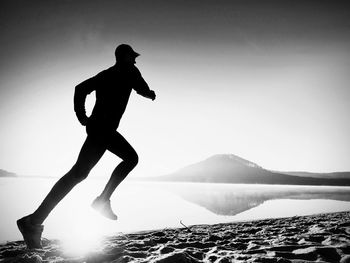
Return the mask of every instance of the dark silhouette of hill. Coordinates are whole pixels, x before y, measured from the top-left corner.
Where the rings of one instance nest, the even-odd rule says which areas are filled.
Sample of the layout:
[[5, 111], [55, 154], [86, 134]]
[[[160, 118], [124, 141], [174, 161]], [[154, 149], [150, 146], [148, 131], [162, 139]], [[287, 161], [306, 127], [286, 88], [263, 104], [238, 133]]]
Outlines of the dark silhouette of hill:
[[17, 175], [15, 173], [6, 171], [7, 170], [0, 169], [0, 177], [17, 177]]
[[286, 174], [295, 176], [308, 177], [318, 178], [333, 179], [337, 178], [338, 179], [350, 179], [350, 172], [340, 172], [322, 173], [316, 173], [301, 171], [273, 171], [271, 172]]
[[255, 163], [251, 162], [233, 154], [217, 154], [205, 160], [185, 167], [171, 174], [154, 177], [150, 177], [146, 180], [159, 181], [190, 182], [223, 183], [238, 183], [261, 184], [280, 184], [303, 185], [327, 185], [350, 186], [350, 172], [344, 173], [332, 173], [333, 177], [322, 177], [321, 174], [318, 178], [314, 172], [312, 176], [299, 176], [288, 174], [284, 172], [276, 172], [265, 169]]

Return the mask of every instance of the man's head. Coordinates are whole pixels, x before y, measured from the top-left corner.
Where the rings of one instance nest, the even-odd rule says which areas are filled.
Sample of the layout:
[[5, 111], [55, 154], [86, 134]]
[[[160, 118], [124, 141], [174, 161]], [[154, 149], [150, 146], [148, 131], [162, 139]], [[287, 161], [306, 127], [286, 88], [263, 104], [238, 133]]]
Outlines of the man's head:
[[134, 64], [136, 63], [135, 59], [141, 54], [139, 54], [132, 49], [130, 45], [124, 44], [119, 44], [115, 50], [115, 55], [117, 62], [120, 62], [126, 64]]

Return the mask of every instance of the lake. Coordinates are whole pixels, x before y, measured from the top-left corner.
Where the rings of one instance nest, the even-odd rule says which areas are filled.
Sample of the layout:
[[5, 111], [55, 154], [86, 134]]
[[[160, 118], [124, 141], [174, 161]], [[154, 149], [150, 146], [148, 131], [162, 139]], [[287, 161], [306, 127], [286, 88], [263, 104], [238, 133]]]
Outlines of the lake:
[[[350, 187], [311, 186], [270, 185], [234, 184], [178, 183], [163, 183], [126, 181], [122, 183], [112, 197], [113, 210], [118, 214], [118, 221], [111, 221], [102, 217], [89, 207], [93, 200], [102, 190], [107, 179], [100, 179], [88, 178], [73, 189], [51, 214], [45, 222], [45, 230], [43, 236], [47, 238], [57, 238], [81, 245], [83, 241], [94, 240], [104, 235], [120, 234], [135, 231], [179, 227], [183, 226], [180, 221], [185, 225], [221, 223], [235, 221], [268, 218], [274, 218], [328, 212], [333, 212], [350, 210]], [[0, 234], [0, 243], [22, 239], [15, 223], [17, 219], [34, 211], [57, 180], [57, 178], [22, 178], [0, 178], [0, 211], [1, 215]]]

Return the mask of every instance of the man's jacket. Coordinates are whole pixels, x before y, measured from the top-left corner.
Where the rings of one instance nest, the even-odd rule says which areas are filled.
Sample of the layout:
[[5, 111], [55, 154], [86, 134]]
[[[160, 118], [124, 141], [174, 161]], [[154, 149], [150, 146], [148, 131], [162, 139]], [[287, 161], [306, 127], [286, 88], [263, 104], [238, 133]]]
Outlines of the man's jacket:
[[[145, 96], [149, 94], [150, 90], [137, 67], [133, 65], [129, 66], [118, 65], [118, 63], [113, 66], [99, 73], [95, 76], [84, 81], [75, 87], [74, 102], [74, 109], [78, 119], [83, 125], [97, 125], [106, 128], [116, 129], [125, 110], [132, 90], [133, 89], [139, 94]], [[96, 101], [91, 115], [89, 118], [86, 116], [85, 105], [86, 96], [93, 91], [96, 91]]]

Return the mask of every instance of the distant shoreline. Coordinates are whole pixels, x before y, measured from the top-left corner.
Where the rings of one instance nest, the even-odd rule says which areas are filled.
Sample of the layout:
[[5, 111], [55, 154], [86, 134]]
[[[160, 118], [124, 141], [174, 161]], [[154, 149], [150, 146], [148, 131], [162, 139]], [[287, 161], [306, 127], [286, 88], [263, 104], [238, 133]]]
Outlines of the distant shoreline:
[[[275, 182], [277, 183], [269, 182], [248, 182], [250, 181], [244, 182], [234, 182], [206, 181], [200, 181], [178, 180], [163, 180], [159, 178], [159, 177], [155, 179], [154, 177], [146, 177], [148, 178], [132, 179], [132, 181], [153, 182], [174, 183], [202, 183], [223, 184], [246, 184], [267, 185], [285, 185], [306, 186], [339, 186], [350, 187], [350, 180], [346, 179], [345, 180], [339, 179], [319, 179], [320, 181], [321, 182], [314, 183], [292, 182], [294, 183], [288, 182]], [[335, 180], [328, 184], [323, 182], [322, 182], [324, 180]]]
[[[155, 183], [177, 183], [210, 184], [224, 184], [231, 185], [229, 184], [256, 185], [272, 185], [279, 186], [277, 185], [286, 186], [288, 185], [293, 186], [314, 186], [337, 187], [350, 187], [350, 182], [345, 184], [341, 183], [337, 184], [313, 184], [291, 183], [283, 183], [279, 182], [275, 183], [267, 183], [261, 182], [263, 183], [240, 182], [216, 182], [194, 181], [190, 181], [180, 180], [176, 181], [166, 180], [155, 180], [154, 177], [128, 177], [124, 183], [131, 182]], [[59, 179], [59, 176], [38, 176], [16, 175], [14, 176], [0, 176], [0, 178], [25, 179]], [[87, 180], [108, 180], [110, 177], [100, 177], [92, 176], [87, 178]], [[332, 180], [337, 180], [336, 178]]]

